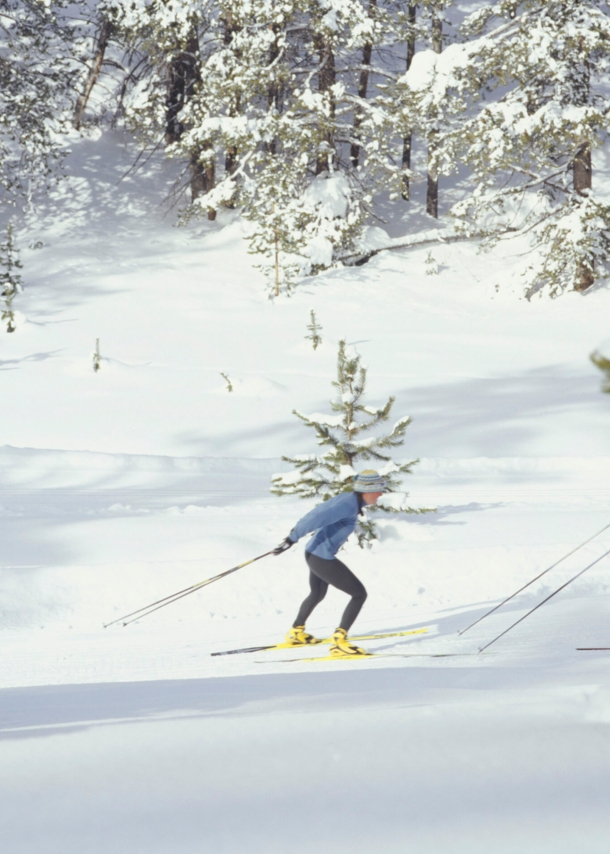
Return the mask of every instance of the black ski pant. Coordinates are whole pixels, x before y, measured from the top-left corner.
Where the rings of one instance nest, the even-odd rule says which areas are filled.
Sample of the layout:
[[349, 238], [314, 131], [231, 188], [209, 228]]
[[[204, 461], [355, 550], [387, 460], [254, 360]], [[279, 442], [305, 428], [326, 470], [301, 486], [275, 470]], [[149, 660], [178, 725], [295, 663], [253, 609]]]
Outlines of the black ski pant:
[[328, 560], [306, 552], [305, 557], [310, 570], [310, 593], [303, 602], [293, 626], [303, 626], [314, 609], [325, 597], [329, 584], [352, 596], [343, 614], [339, 627], [344, 629], [348, 632], [359, 613], [367, 597], [367, 593], [364, 586], [345, 564], [336, 558]]

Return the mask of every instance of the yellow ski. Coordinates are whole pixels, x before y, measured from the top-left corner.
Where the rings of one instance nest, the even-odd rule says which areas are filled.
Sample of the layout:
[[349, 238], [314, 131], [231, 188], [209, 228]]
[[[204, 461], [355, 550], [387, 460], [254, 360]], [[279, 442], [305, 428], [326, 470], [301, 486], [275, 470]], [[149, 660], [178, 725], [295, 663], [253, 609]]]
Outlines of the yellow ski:
[[[251, 647], [211, 653], [212, 656], [242, 654], [274, 650], [300, 648], [317, 644], [327, 644], [332, 643], [332, 638], [317, 639], [314, 644], [299, 644], [283, 643], [272, 645]], [[395, 632], [380, 633], [358, 636], [350, 636], [350, 640], [357, 641], [375, 640], [403, 636], [423, 634], [429, 632], [429, 627]]]

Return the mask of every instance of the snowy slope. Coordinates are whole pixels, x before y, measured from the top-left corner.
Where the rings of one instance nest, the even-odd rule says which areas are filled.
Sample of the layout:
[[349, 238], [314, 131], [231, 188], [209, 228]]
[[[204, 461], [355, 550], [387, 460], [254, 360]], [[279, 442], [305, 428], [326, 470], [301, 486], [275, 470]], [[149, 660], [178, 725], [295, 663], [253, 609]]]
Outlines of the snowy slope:
[[[155, 162], [118, 184], [132, 161], [128, 146], [117, 162], [115, 136], [75, 142], [70, 179], [19, 231], [20, 245], [45, 245], [23, 251], [25, 291], [14, 303], [24, 318], [15, 333], [1, 338], [0, 527], [2, 545], [0, 707], [4, 783], [0, 820], [11, 852], [278, 852], [290, 846], [322, 852], [402, 852], [417, 844], [432, 852], [607, 852], [607, 812], [599, 796], [608, 786], [607, 726], [610, 719], [606, 653], [576, 653], [576, 646], [609, 646], [610, 559], [601, 562], [482, 657], [470, 654], [610, 547], [610, 529], [476, 629], [458, 638], [459, 629], [610, 522], [610, 402], [587, 355], [609, 335], [610, 290], [526, 302], [521, 296], [519, 247], [509, 243], [484, 256], [470, 243], [434, 246], [439, 275], [426, 275], [427, 248], [379, 254], [363, 267], [335, 270], [303, 283], [292, 297], [269, 301], [236, 216], [176, 229], [157, 201], [171, 175]], [[286, 631], [308, 586], [301, 548], [259, 562], [125, 629], [103, 623], [266, 551], [282, 539], [311, 503], [269, 496], [270, 475], [282, 469], [281, 454], [314, 452], [309, 433], [290, 412], [327, 412], [339, 338], [354, 344], [368, 368], [368, 399], [373, 406], [396, 394], [395, 415], [412, 415], [403, 457], [422, 459], [407, 484], [414, 505], [438, 507], [437, 514], [381, 521], [381, 541], [367, 552], [350, 543], [342, 555], [367, 586], [369, 597], [355, 630], [362, 632], [429, 626], [428, 635], [373, 643], [368, 648], [389, 653], [470, 653], [457, 658], [380, 658], [365, 662], [285, 664], [286, 654], [210, 658], [210, 652], [243, 645], [272, 643]], [[345, 598], [332, 590], [308, 626], [321, 635], [333, 630]], [[314, 352], [304, 337], [311, 307], [322, 325], [323, 344]], [[100, 338], [101, 371], [91, 370], [95, 339]]]

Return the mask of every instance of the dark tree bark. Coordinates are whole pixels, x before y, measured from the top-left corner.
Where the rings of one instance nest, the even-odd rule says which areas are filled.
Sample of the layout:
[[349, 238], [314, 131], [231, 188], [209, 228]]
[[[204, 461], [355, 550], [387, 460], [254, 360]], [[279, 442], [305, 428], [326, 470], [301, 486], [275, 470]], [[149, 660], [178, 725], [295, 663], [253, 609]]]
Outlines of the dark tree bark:
[[[589, 145], [583, 145], [575, 156], [573, 163], [573, 186], [576, 193], [583, 196], [588, 195], [588, 191], [592, 188], [592, 165], [591, 150]], [[590, 264], [581, 263], [578, 269], [576, 281], [574, 287], [578, 291], [584, 291], [593, 285], [595, 280], [594, 272]]]
[[[165, 140], [168, 145], [179, 140], [185, 129], [179, 117], [180, 113], [194, 93], [195, 86], [201, 81], [198, 62], [199, 44], [197, 36], [194, 31], [184, 50], [171, 60], [168, 70], [168, 84], [166, 102], [166, 123]], [[214, 161], [207, 161], [205, 166], [200, 161], [201, 152], [210, 148], [205, 144], [202, 149], [191, 151], [189, 164], [191, 199], [195, 201], [198, 197], [208, 192], [213, 188], [215, 180]], [[217, 213], [209, 207], [207, 219], [214, 220]]]
[[[372, 44], [368, 43], [363, 46], [362, 61], [362, 68], [360, 74], [358, 93], [358, 97], [363, 100], [367, 98], [368, 85], [372, 52]], [[350, 148], [350, 159], [353, 168], [357, 168], [359, 163], [360, 146], [355, 141]], [[362, 123], [363, 115], [357, 110], [354, 118], [353, 135], [356, 140], [359, 135], [359, 129]], [[368, 14], [372, 18], [377, 4], [377, 0], [370, 0]]]
[[[579, 147], [572, 164], [573, 174], [573, 189], [580, 196], [587, 196], [592, 187], [592, 158], [590, 145], [586, 143]], [[574, 70], [574, 84], [575, 102], [580, 106], [584, 106], [590, 102], [590, 69], [588, 59], [581, 67]], [[583, 259], [578, 268], [574, 289], [581, 292], [586, 290], [594, 284], [595, 278], [592, 259]]]
[[[211, 190], [215, 184], [215, 168], [214, 161], [206, 158], [203, 164], [201, 160], [202, 151], [209, 151], [211, 146], [206, 146], [203, 150], [192, 152], [189, 164], [190, 177], [191, 197], [193, 201], [200, 196], [205, 194]], [[210, 207], [207, 212], [207, 216], [209, 220], [216, 220], [216, 211]]]
[[[328, 93], [336, 81], [335, 59], [332, 45], [325, 39], [320, 37], [318, 41], [319, 72], [318, 73], [318, 88], [320, 93]], [[334, 148], [334, 140], [332, 132], [329, 130], [324, 137], [327, 144], [327, 151], [318, 153], [316, 164], [316, 175], [328, 170], [328, 163]], [[330, 119], [333, 120], [335, 113], [335, 105], [331, 95], [329, 94]]]
[[[408, 71], [412, 62], [415, 52], [415, 33], [414, 29], [416, 21], [416, 13], [417, 7], [411, 4], [408, 8], [408, 21], [411, 28], [407, 42], [406, 70]], [[402, 165], [403, 170], [408, 170], [411, 166], [412, 138], [412, 133], [408, 133], [403, 140]], [[405, 201], [408, 201], [410, 197], [410, 183], [409, 176], [403, 172], [402, 186], [403, 184], [402, 196]]]
[[592, 167], [591, 150], [588, 145], [583, 145], [576, 155], [573, 162], [573, 182], [574, 190], [580, 195], [588, 195], [587, 191], [592, 188]]
[[[427, 179], [427, 200], [426, 207], [427, 213], [435, 218], [438, 218], [438, 175], [435, 169], [429, 163]], [[440, 11], [434, 8], [431, 26], [431, 37], [433, 50], [439, 55], [442, 50], [442, 21], [440, 17]], [[435, 145], [434, 138], [436, 134], [432, 130], [429, 140], [429, 162], [434, 151]]]
[[[268, 88], [267, 95], [267, 101], [269, 110], [275, 109], [278, 113], [280, 108], [280, 92], [277, 83], [271, 83]], [[270, 27], [274, 34], [274, 38], [269, 51], [269, 65], [273, 64], [279, 55], [278, 38], [279, 27], [275, 24]], [[273, 139], [267, 146], [267, 150], [274, 156], [277, 151], [277, 140]]]
[[168, 71], [168, 81], [166, 101], [166, 123], [165, 140], [168, 145], [179, 140], [182, 135], [184, 128], [179, 118], [180, 113], [192, 95], [195, 85], [200, 79], [197, 56], [199, 47], [197, 37], [194, 33], [189, 40], [184, 51], [180, 53], [170, 61]]
[[[225, 171], [227, 175], [232, 175], [237, 168], [238, 152], [236, 146], [230, 146], [225, 153]], [[233, 35], [239, 29], [235, 24], [230, 10], [224, 22], [224, 32], [223, 39], [225, 45], [229, 45], [233, 39]], [[234, 116], [238, 114], [240, 106], [239, 101], [239, 95], [237, 95], [236, 102], [230, 110], [230, 115]], [[231, 202], [226, 206], [233, 207], [233, 203]]]
[[106, 49], [112, 33], [113, 26], [110, 21], [103, 19], [100, 23], [100, 27], [96, 42], [94, 58], [91, 66], [88, 72], [82, 92], [77, 101], [74, 114], [73, 122], [75, 129], [80, 129], [84, 113], [92, 90], [99, 76], [104, 58]]
[[[427, 213], [435, 218], [438, 218], [438, 175], [435, 168], [431, 167], [430, 162], [428, 167], [427, 188], [427, 202], [426, 207]], [[431, 26], [432, 46], [433, 50], [439, 55], [442, 50], [442, 20], [440, 16], [440, 10], [434, 8]], [[429, 140], [429, 162], [434, 151], [435, 145], [435, 132], [432, 130]]]

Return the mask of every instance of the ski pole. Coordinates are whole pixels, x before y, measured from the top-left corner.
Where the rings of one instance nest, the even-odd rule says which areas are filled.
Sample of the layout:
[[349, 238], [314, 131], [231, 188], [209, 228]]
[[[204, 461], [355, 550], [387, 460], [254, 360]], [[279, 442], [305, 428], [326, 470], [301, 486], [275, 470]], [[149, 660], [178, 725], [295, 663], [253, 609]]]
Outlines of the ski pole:
[[491, 641], [479, 649], [479, 652], [482, 652], [506, 634], [544, 604], [582, 575], [589, 569], [610, 554], [610, 549], [607, 551], [562, 585], [519, 619]]
[[270, 551], [244, 562], [239, 565], [210, 578], [163, 598], [114, 620], [104, 625], [105, 628], [123, 621], [123, 626], [149, 615], [149, 614], [186, 596], [194, 592], [199, 589], [225, 577], [234, 572], [263, 558], [274, 552]]
[[610, 527], [610, 523], [598, 532], [565, 555], [530, 581], [490, 610], [484, 614], [464, 629], [458, 632], [459, 636], [463, 634], [500, 608], [532, 584], [556, 567], [562, 562], [586, 545]]

